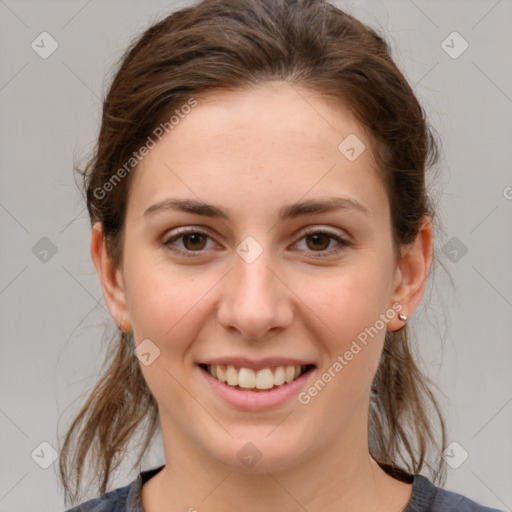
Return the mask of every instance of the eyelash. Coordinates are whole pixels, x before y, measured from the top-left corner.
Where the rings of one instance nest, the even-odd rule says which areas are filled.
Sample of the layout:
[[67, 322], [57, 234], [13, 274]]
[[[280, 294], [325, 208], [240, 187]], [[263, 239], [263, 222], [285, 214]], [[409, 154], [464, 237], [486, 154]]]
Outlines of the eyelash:
[[[178, 240], [184, 236], [192, 234], [197, 234], [211, 239], [208, 233], [194, 228], [189, 228], [181, 231], [168, 238], [164, 239], [161, 243], [163, 246], [180, 256], [189, 257], [199, 257], [204, 250], [193, 251], [178, 249], [170, 243]], [[326, 235], [331, 239], [333, 239], [339, 243], [341, 247], [339, 248], [320, 251], [307, 251], [309, 252], [318, 253], [319, 258], [331, 256], [339, 252], [346, 247], [350, 247], [352, 243], [336, 234], [326, 230], [311, 230], [304, 233], [300, 240], [308, 236], [318, 234]], [[200, 253], [197, 255], [192, 253]]]

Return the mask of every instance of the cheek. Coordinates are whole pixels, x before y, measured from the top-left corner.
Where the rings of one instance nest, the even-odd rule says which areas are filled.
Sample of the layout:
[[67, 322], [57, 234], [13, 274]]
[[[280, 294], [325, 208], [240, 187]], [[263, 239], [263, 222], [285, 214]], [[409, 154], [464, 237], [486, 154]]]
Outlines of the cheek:
[[382, 262], [377, 262], [375, 258], [369, 258], [365, 264], [348, 266], [334, 276], [324, 280], [302, 280], [298, 294], [310, 310], [309, 317], [319, 319], [316, 324], [324, 335], [319, 337], [320, 349], [324, 354], [322, 361], [322, 372], [319, 376], [320, 381], [316, 387], [320, 389], [326, 388], [321, 401], [325, 400], [330, 403], [338, 403], [340, 407], [339, 412], [355, 406], [368, 391], [379, 363], [386, 331], [386, 317], [380, 317], [386, 310], [389, 298], [389, 291]]
[[153, 261], [146, 265], [143, 254], [132, 253], [125, 263], [126, 286], [127, 294], [126, 300], [135, 335], [136, 340], [147, 338], [159, 340], [165, 331], [171, 329], [184, 314], [189, 307], [188, 293], [191, 285], [175, 274], [171, 274], [165, 267], [157, 264]]
[[[153, 339], [159, 344], [164, 343], [170, 339], [177, 340], [181, 338], [180, 333], [200, 326], [198, 316], [202, 308], [197, 307], [200, 301], [214, 285], [214, 280], [205, 275], [188, 276], [186, 271], [173, 269], [169, 264], [154, 261], [145, 266], [140, 258], [133, 257], [130, 261], [126, 261], [126, 275], [130, 277], [127, 283], [127, 300], [130, 317], [132, 321], [136, 341], [148, 338]], [[172, 346], [176, 346], [175, 340]]]
[[295, 291], [312, 313], [324, 324], [326, 333], [330, 333], [333, 341], [330, 345], [336, 347], [343, 348], [346, 343], [355, 338], [366, 328], [373, 326], [387, 306], [389, 299], [389, 288], [383, 272], [381, 274], [373, 262], [366, 265], [356, 265], [342, 269], [341, 271], [322, 279], [310, 278], [302, 278], [297, 282], [301, 284]]
[[383, 313], [382, 302], [377, 295], [370, 295], [367, 300], [358, 288], [364, 283], [358, 278], [352, 282], [345, 281], [338, 286], [330, 284], [316, 310], [317, 315], [328, 328], [322, 329], [325, 335], [319, 338], [320, 348], [324, 355], [321, 360], [321, 370], [301, 403], [310, 400], [320, 410], [328, 408], [333, 420], [333, 426], [345, 424], [350, 415], [348, 411], [354, 411], [366, 402], [373, 379], [379, 363], [386, 331], [386, 322], [379, 317]]

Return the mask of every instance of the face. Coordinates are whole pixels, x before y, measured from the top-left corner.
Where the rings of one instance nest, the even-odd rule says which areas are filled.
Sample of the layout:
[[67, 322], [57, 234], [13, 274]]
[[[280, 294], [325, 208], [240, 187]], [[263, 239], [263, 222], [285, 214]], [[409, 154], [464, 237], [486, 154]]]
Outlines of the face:
[[[159, 406], [164, 443], [169, 453], [182, 449], [207, 462], [253, 472], [285, 470], [332, 451], [337, 446], [348, 452], [367, 446], [369, 390], [380, 357], [386, 329], [394, 331], [404, 324], [396, 318], [405, 301], [401, 274], [393, 252], [388, 198], [371, 154], [369, 138], [347, 109], [307, 90], [276, 81], [251, 89], [197, 97], [198, 105], [153, 148], [136, 169], [131, 185], [126, 218], [122, 265], [116, 270], [117, 300], [107, 299], [112, 313], [133, 331], [136, 345], [143, 343], [147, 365], [141, 363], [142, 372]], [[352, 133], [367, 147], [357, 158], [341, 142]], [[232, 385], [221, 383], [224, 371]], [[331, 208], [313, 206], [331, 201]], [[285, 378], [296, 380], [278, 385]]]

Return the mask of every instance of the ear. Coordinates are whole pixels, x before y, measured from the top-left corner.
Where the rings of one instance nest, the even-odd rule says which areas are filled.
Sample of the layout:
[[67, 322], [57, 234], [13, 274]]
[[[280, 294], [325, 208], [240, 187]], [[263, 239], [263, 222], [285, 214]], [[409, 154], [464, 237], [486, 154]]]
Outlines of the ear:
[[91, 256], [95, 267], [100, 279], [107, 307], [115, 323], [122, 331], [129, 332], [132, 328], [129, 317], [124, 286], [121, 270], [115, 267], [107, 251], [106, 242], [101, 222], [98, 222], [93, 226], [91, 244]]
[[394, 303], [398, 303], [402, 305], [402, 309], [398, 311], [396, 316], [388, 322], [387, 331], [394, 331], [403, 327], [404, 322], [398, 318], [398, 313], [410, 317], [422, 299], [431, 265], [432, 261], [433, 241], [433, 230], [430, 218], [424, 217], [418, 234], [414, 242], [402, 248], [402, 255], [398, 264], [395, 275], [394, 286], [390, 307]]

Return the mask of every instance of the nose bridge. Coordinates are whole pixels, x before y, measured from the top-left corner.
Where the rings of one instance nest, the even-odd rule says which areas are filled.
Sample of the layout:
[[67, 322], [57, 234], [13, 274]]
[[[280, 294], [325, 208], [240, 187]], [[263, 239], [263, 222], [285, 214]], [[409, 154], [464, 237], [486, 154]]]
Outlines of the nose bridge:
[[274, 274], [269, 269], [271, 262], [268, 252], [263, 251], [254, 261], [246, 259], [238, 254], [234, 266], [234, 276], [238, 283], [237, 290], [237, 294], [242, 294], [246, 299], [253, 300], [264, 299], [269, 297], [260, 296], [263, 292], [263, 295], [271, 294], [273, 285]]
[[243, 333], [245, 337], [258, 338], [264, 336], [267, 331], [275, 327], [283, 327], [290, 319], [290, 312], [286, 305], [286, 295], [283, 289], [283, 285], [271, 270], [273, 266], [270, 251], [260, 249], [259, 254], [256, 246], [249, 241], [248, 245], [240, 244], [234, 257], [234, 262], [232, 270], [228, 275], [228, 279], [224, 284], [219, 312], [219, 321], [227, 328], [234, 328]]

